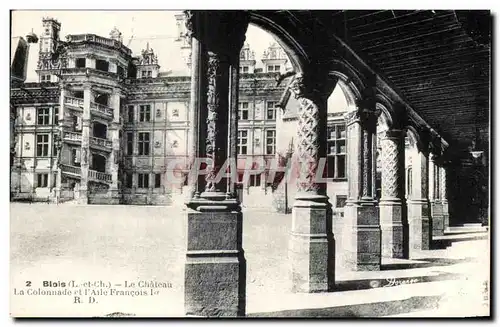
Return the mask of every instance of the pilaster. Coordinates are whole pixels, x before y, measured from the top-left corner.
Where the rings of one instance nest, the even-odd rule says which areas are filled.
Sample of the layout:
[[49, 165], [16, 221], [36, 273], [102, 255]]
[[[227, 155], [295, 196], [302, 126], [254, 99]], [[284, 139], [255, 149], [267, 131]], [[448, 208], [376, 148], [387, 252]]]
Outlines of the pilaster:
[[344, 268], [352, 270], [379, 270], [381, 263], [381, 235], [379, 211], [375, 197], [374, 177], [375, 175], [374, 144], [376, 137], [377, 116], [375, 112], [375, 101], [373, 95], [359, 102], [357, 110], [347, 113], [347, 125], [348, 177], [348, 199], [346, 203], [342, 236], [342, 247], [344, 252], [341, 261]]
[[401, 130], [392, 129], [383, 132], [380, 140], [382, 148], [382, 196], [379, 204], [380, 212], [382, 256], [390, 258], [408, 258], [408, 226], [406, 222], [406, 206], [404, 192], [405, 188], [405, 163], [404, 132]]
[[111, 153], [109, 157], [109, 172], [111, 175], [111, 184], [109, 190], [110, 200], [112, 204], [118, 204], [120, 196], [119, 195], [119, 191], [120, 187], [119, 182], [119, 168], [120, 148], [120, 144], [119, 133], [121, 128], [120, 123], [120, 100], [121, 94], [119, 90], [115, 89], [111, 96], [111, 107], [113, 110], [113, 119], [110, 125], [109, 132], [111, 138], [112, 144], [112, 149]]

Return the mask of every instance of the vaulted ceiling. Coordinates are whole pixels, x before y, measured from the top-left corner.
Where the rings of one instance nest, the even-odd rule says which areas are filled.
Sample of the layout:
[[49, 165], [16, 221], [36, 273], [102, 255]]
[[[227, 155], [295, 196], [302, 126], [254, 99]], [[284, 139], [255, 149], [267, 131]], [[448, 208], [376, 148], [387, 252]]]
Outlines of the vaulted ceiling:
[[[490, 110], [490, 45], [491, 17], [489, 11], [415, 10], [327, 10], [323, 11], [287, 11], [289, 15], [314, 31], [324, 30], [334, 34], [341, 39], [378, 74], [382, 76], [413, 108], [427, 122], [454, 147], [465, 148], [474, 141], [487, 148]], [[322, 42], [318, 38], [314, 42]]]

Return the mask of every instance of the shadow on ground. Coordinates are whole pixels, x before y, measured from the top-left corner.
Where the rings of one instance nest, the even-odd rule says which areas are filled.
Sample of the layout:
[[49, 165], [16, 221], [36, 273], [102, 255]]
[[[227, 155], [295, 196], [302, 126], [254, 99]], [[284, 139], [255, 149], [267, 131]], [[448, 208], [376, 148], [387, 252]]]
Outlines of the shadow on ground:
[[437, 308], [442, 297], [440, 296], [417, 296], [402, 300], [361, 304], [334, 307], [307, 309], [284, 310], [280, 311], [253, 313], [246, 316], [250, 318], [254, 317], [265, 318], [277, 317], [284, 318], [288, 317], [293, 318], [332, 318], [371, 317], [379, 317], [407, 313], [421, 310]]
[[384, 271], [387, 270], [402, 270], [420, 268], [446, 266], [468, 262], [474, 259], [472, 258], [451, 259], [443, 258], [425, 258], [427, 259], [422, 259], [411, 262], [396, 263], [388, 264], [383, 264], [380, 269]]

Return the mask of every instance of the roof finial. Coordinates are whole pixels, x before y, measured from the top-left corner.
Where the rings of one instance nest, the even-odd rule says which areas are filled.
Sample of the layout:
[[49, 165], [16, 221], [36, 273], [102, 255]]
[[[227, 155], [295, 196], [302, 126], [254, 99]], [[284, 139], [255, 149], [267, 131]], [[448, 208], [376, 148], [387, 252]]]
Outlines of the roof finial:
[[149, 40], [147, 43], [146, 50], [149, 50]]

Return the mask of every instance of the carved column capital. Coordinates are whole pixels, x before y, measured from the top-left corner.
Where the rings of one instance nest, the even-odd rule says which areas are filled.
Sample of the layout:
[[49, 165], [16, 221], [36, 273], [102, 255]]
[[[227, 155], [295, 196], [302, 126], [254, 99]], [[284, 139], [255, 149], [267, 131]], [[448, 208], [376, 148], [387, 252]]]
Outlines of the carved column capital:
[[347, 113], [345, 119], [346, 117], [346, 122], [347, 126], [352, 125], [350, 124], [358, 123], [366, 129], [368, 129], [372, 132], [375, 132], [378, 116], [376, 112], [371, 110], [365, 109], [358, 109], [360, 110], [355, 110]]
[[207, 51], [222, 54], [238, 60], [240, 51], [244, 43], [249, 20], [249, 16], [248, 12], [240, 10], [227, 11], [223, 10], [188, 10], [184, 11], [185, 17], [185, 23], [187, 32], [185, 36], [189, 38], [193, 37], [196, 38], [205, 46]]

